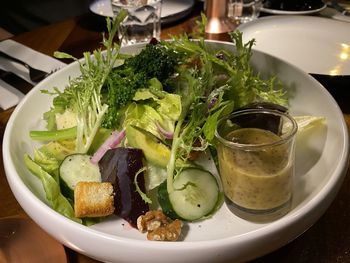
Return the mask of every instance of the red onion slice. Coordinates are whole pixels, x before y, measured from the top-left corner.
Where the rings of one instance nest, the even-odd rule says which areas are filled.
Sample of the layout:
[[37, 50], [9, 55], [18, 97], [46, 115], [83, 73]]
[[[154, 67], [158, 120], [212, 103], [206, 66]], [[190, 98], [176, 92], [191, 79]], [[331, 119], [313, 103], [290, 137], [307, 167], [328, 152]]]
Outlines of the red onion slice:
[[106, 152], [106, 151], [119, 145], [122, 140], [125, 136], [125, 130], [124, 130], [120, 132], [118, 131], [113, 131], [112, 133], [107, 139], [98, 149], [94, 154], [91, 159], [91, 161], [93, 164], [97, 164], [99, 162]]
[[160, 134], [166, 138], [167, 139], [173, 139], [173, 132], [168, 131], [163, 128], [159, 123], [157, 120], [156, 125], [158, 130]]

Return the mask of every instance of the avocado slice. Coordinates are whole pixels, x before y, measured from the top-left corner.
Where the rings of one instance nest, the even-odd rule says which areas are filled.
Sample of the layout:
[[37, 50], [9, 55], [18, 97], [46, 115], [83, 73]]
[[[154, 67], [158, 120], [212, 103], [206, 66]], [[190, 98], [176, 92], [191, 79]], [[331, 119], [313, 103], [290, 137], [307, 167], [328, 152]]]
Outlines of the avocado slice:
[[157, 138], [157, 137], [141, 128], [134, 126], [130, 125], [126, 127], [126, 136], [128, 141], [128, 145], [132, 147], [141, 149], [143, 152], [147, 161], [155, 165], [166, 168], [170, 158], [170, 149]]

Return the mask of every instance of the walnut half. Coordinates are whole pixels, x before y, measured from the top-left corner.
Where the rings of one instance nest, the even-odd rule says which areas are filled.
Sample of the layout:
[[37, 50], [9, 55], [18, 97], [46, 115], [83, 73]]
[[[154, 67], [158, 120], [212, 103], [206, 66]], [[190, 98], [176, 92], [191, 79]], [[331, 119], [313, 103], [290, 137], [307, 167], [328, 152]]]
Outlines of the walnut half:
[[149, 211], [144, 215], [139, 216], [137, 220], [137, 227], [140, 232], [145, 233], [147, 232], [147, 239], [153, 241], [177, 241], [181, 234], [182, 222], [177, 219], [172, 221], [164, 215], [162, 211], [158, 210]]

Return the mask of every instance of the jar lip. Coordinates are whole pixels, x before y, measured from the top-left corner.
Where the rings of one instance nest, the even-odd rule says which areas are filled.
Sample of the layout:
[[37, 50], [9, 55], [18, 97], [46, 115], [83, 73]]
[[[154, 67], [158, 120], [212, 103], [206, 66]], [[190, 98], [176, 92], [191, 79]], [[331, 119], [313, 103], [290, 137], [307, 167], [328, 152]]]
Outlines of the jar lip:
[[[245, 109], [241, 110], [237, 110], [232, 113], [221, 118], [217, 123], [215, 130], [215, 136], [220, 142], [226, 146], [234, 148], [245, 148], [251, 150], [255, 150], [267, 147], [270, 147], [284, 144], [294, 138], [298, 128], [297, 122], [295, 120], [290, 114], [282, 112], [277, 110], [271, 109]], [[291, 129], [287, 132], [285, 136], [279, 140], [271, 143], [253, 144], [248, 144], [240, 143], [229, 141], [222, 137], [218, 130], [218, 128], [222, 122], [226, 121], [233, 117], [246, 115], [253, 113], [265, 113], [273, 115], [287, 118], [292, 124]]]

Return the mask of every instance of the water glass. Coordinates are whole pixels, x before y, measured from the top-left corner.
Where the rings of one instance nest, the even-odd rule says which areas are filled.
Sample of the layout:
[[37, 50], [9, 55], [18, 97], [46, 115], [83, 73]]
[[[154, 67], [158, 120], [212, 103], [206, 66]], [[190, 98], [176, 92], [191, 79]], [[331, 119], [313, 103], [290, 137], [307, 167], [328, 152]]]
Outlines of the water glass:
[[123, 46], [142, 42], [149, 42], [153, 38], [160, 39], [161, 25], [161, 10], [162, 0], [111, 0], [112, 7], [114, 15], [116, 15], [123, 9], [128, 10], [128, 15], [120, 25], [118, 35], [121, 40], [121, 43]]
[[264, 109], [252, 109], [246, 110], [238, 111], [220, 120], [217, 125], [216, 134], [220, 176], [224, 191], [226, 204], [233, 213], [244, 219], [257, 222], [263, 222], [275, 220], [286, 214], [290, 210], [293, 192], [293, 182], [295, 157], [294, 159], [295, 138], [297, 127], [295, 120], [286, 113], [274, 110]]
[[228, 17], [236, 23], [239, 24], [248, 22], [257, 19], [260, 13], [260, 12], [262, 5], [262, 0], [228, 0]]

